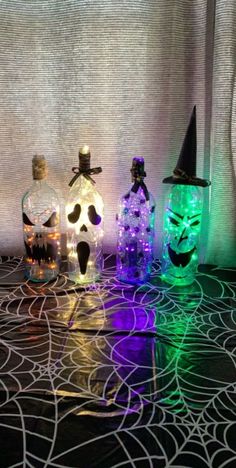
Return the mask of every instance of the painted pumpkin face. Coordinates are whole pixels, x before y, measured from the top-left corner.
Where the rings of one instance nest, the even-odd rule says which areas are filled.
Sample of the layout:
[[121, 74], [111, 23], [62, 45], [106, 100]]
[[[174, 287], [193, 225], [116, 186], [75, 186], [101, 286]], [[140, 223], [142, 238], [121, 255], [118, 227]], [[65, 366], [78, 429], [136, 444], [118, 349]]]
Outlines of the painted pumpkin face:
[[58, 228], [59, 222], [59, 217], [56, 211], [51, 212], [48, 208], [48, 210], [43, 210], [43, 212], [30, 218], [28, 214], [24, 211], [23, 214], [24, 238], [24, 242], [27, 256], [26, 261], [40, 264], [43, 263], [51, 264], [56, 261], [58, 254], [58, 249], [60, 237]]
[[174, 282], [183, 279], [183, 283], [188, 282], [188, 277], [195, 274], [198, 262], [198, 245], [201, 221], [202, 209], [202, 201], [201, 190], [197, 186], [178, 185], [174, 185], [171, 190], [170, 194], [167, 201], [164, 220], [164, 236], [163, 259], [163, 272], [168, 276], [170, 283], [172, 277]]

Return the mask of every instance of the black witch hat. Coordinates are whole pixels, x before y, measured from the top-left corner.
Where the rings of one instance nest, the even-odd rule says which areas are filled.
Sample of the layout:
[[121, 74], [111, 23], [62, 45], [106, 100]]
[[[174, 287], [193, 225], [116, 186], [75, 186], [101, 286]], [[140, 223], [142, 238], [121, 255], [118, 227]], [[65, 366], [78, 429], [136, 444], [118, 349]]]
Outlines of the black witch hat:
[[203, 179], [196, 177], [196, 150], [197, 146], [196, 133], [196, 106], [194, 106], [191, 117], [189, 125], [186, 133], [182, 147], [177, 164], [173, 172], [173, 175], [164, 179], [163, 178], [163, 183], [177, 184], [188, 185], [200, 186], [204, 187], [209, 186], [211, 182], [209, 180]]

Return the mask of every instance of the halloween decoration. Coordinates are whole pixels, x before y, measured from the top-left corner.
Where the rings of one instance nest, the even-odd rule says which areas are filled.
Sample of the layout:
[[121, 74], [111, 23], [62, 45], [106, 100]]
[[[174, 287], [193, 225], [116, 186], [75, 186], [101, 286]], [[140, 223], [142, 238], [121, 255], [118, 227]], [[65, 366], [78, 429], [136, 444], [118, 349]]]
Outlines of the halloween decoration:
[[169, 283], [183, 286], [191, 284], [194, 280], [198, 264], [199, 239], [201, 224], [203, 200], [202, 188], [211, 184], [208, 180], [202, 179], [196, 177], [196, 108], [194, 107], [189, 125], [177, 164], [172, 176], [164, 179], [162, 183], [168, 183], [172, 184], [166, 200], [164, 220], [164, 239], [162, 261], [162, 278]]
[[119, 280], [131, 283], [141, 283], [146, 281], [150, 275], [153, 257], [153, 248], [155, 205], [153, 197], [149, 192], [144, 182], [144, 178], [146, 174], [144, 170], [144, 158], [134, 158], [131, 170], [133, 186], [128, 193], [121, 198], [119, 205], [119, 212], [117, 216], [118, 233], [117, 246], [117, 276]]
[[91, 175], [100, 173], [103, 170], [99, 167], [95, 168], [90, 168], [90, 151], [88, 146], [84, 145], [79, 151], [79, 167], [71, 168], [75, 174], [70, 183], [70, 190], [66, 208], [67, 224], [67, 243], [68, 265], [69, 275], [71, 279], [77, 283], [87, 283], [96, 281], [99, 277], [103, 267], [103, 255], [102, 251], [103, 233], [103, 201], [101, 196], [95, 188], [95, 183]]
[[60, 216], [59, 201], [56, 193], [46, 182], [47, 169], [45, 157], [36, 155], [33, 159], [33, 184], [23, 197], [22, 202], [23, 227], [25, 248], [26, 254], [24, 258], [26, 277], [35, 282], [44, 282], [52, 279], [56, 277], [59, 271], [60, 251]]

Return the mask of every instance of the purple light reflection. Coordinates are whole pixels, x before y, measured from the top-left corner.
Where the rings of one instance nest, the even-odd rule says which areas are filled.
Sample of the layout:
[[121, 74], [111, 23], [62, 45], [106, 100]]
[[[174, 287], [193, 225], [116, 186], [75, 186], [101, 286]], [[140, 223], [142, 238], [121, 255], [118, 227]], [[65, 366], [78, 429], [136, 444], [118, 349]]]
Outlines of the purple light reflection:
[[137, 402], [142, 406], [150, 402], [153, 394], [157, 399], [156, 390], [156, 380], [155, 371], [156, 367], [155, 358], [155, 339], [145, 336], [134, 336], [133, 335], [116, 337], [117, 341], [113, 343], [111, 358], [114, 364], [114, 369], [119, 380], [119, 384], [115, 399], [118, 402], [125, 402], [127, 406], [127, 413]]
[[134, 297], [133, 291], [124, 291], [124, 297], [109, 297], [104, 303], [104, 312], [106, 319], [106, 327], [108, 327], [116, 333], [123, 332], [149, 334], [156, 334], [156, 308], [152, 307], [151, 305], [153, 301], [153, 295], [145, 295], [145, 302], [143, 298], [143, 293], [136, 292]]
[[117, 306], [113, 306], [115, 310], [109, 318], [110, 323], [113, 330], [117, 332], [123, 331], [127, 331], [131, 333], [140, 332], [144, 334], [147, 333], [156, 333], [155, 318], [156, 309], [151, 309], [147, 312], [144, 308], [125, 306], [125, 305], [117, 310]]

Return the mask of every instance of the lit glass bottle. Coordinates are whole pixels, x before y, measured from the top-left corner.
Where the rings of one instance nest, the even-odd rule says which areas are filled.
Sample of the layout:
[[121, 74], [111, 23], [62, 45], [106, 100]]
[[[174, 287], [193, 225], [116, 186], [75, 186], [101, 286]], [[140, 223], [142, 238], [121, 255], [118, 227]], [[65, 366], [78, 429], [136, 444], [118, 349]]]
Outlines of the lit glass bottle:
[[164, 222], [164, 233], [162, 259], [162, 278], [167, 282], [179, 286], [185, 286], [193, 283], [197, 271], [198, 263], [199, 240], [200, 234], [203, 204], [203, 193], [202, 188], [210, 186], [210, 181], [206, 179], [202, 179], [196, 176], [197, 146], [196, 106], [194, 106], [177, 163], [172, 175], [163, 179], [163, 183], [170, 184], [170, 189], [165, 203]]
[[154, 223], [155, 219], [155, 205], [153, 197], [148, 191], [144, 181], [146, 174], [144, 170], [144, 158], [133, 158], [131, 172], [133, 185], [127, 194], [122, 197], [119, 204], [119, 208], [117, 216], [117, 248], [116, 269], [118, 279], [122, 281], [135, 284], [142, 283], [148, 280], [150, 276], [153, 258]]
[[24, 235], [25, 253], [24, 260], [26, 277], [31, 280], [37, 282], [45, 282], [53, 279], [59, 274], [60, 260], [60, 206], [58, 197], [55, 191], [46, 183], [47, 169], [47, 165], [44, 156], [35, 155], [33, 159], [33, 184], [25, 194], [22, 199], [23, 231]]
[[103, 170], [100, 168], [90, 168], [90, 151], [88, 146], [84, 145], [79, 152], [79, 167], [71, 169], [75, 172], [75, 175], [70, 183], [70, 190], [66, 206], [67, 230], [67, 242], [68, 270], [70, 279], [77, 283], [90, 283], [99, 279], [103, 266], [103, 253], [102, 249], [103, 243], [103, 214], [104, 206], [102, 197], [95, 187], [95, 183], [91, 176], [93, 174], [97, 174]]
[[162, 277], [167, 283], [183, 286], [189, 285], [193, 283], [197, 271], [198, 263], [198, 259], [199, 241], [201, 225], [203, 202], [202, 188], [198, 186], [177, 184], [171, 186], [165, 203], [164, 226], [163, 254], [162, 257]]

